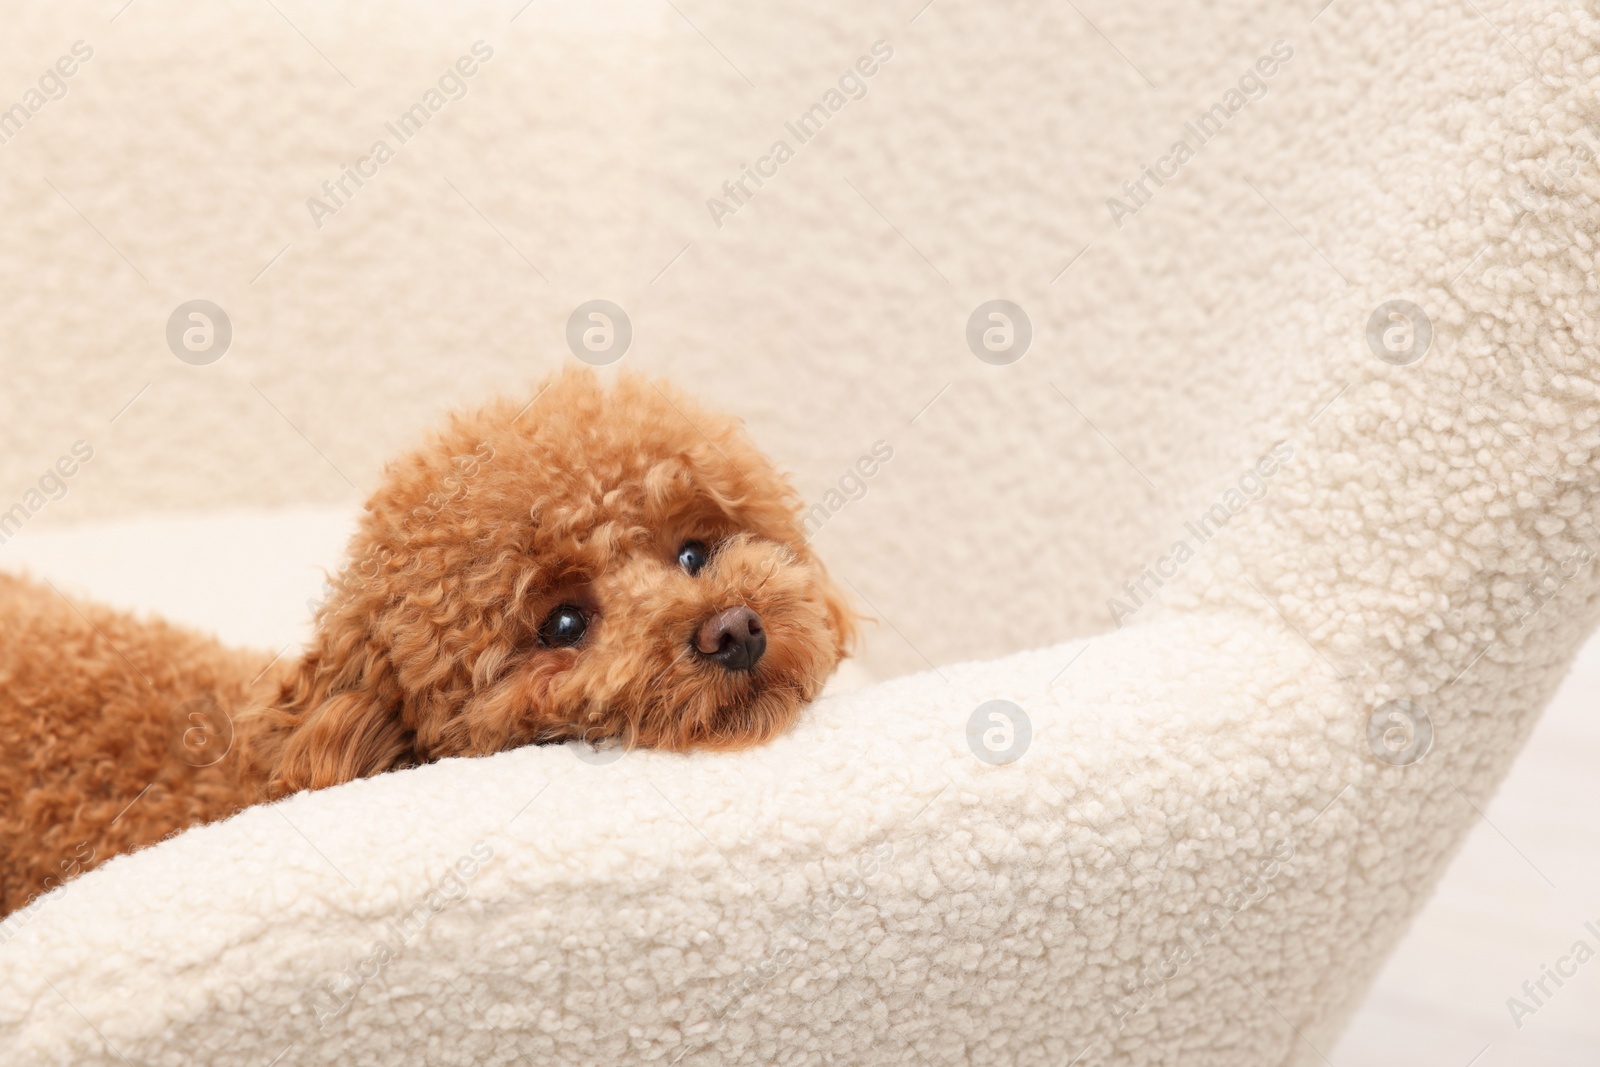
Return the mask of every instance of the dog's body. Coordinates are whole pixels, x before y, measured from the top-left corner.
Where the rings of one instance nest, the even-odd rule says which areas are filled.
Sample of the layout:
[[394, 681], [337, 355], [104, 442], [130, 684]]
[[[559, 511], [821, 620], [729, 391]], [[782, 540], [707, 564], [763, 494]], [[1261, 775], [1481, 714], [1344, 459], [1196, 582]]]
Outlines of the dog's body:
[[154, 843], [188, 826], [220, 819], [261, 796], [240, 777], [235, 758], [214, 759], [228, 745], [227, 719], [218, 719], [206, 701], [234, 711], [271, 699], [276, 667], [258, 681], [271, 656], [231, 650], [202, 635], [88, 604], [75, 606], [48, 585], [0, 573], [0, 865], [0, 916], [111, 856]]
[[433, 442], [389, 467], [318, 616], [312, 644], [297, 662], [231, 649], [199, 634], [68, 600], [52, 586], [0, 574], [0, 916], [103, 860], [261, 801], [450, 756], [487, 754], [526, 744], [578, 739], [675, 749], [744, 747], [770, 738], [787, 726], [844, 655], [853, 630], [850, 611], [803, 540], [794, 493], [730, 418], [713, 416], [653, 383], [625, 377], [608, 393], [588, 373], [568, 372], [552, 380], [529, 404], [501, 401], [453, 421]]

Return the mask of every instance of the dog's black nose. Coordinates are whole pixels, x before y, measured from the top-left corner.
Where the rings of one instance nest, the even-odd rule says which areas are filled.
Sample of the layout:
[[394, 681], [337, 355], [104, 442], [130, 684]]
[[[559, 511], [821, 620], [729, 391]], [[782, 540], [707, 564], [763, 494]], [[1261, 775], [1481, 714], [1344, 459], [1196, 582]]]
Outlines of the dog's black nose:
[[696, 633], [695, 648], [703, 655], [715, 661], [728, 670], [747, 671], [753, 668], [765, 652], [766, 638], [759, 614], [747, 607], [735, 607], [726, 609], [706, 619]]

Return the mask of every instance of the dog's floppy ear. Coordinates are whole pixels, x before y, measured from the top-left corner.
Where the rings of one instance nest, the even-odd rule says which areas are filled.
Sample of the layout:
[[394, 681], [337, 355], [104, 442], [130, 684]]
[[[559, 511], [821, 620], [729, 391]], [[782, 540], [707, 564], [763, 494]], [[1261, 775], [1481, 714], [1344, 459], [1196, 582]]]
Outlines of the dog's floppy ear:
[[323, 788], [405, 765], [413, 761], [409, 734], [400, 723], [397, 711], [376, 706], [368, 694], [348, 692], [329, 697], [306, 715], [302, 726], [290, 735], [283, 747], [273, 779], [288, 791]]
[[823, 599], [830, 627], [835, 637], [836, 653], [840, 659], [849, 657], [859, 638], [857, 622], [865, 617], [855, 610], [846, 594], [826, 573], [821, 564], [817, 562], [823, 593]]
[[399, 693], [390, 685], [365, 680], [345, 688], [338, 684], [341, 680], [312, 654], [307, 657], [281, 688], [277, 706], [269, 712], [273, 737], [259, 745], [260, 767], [272, 795], [326, 787], [415, 763], [412, 734], [401, 721]]

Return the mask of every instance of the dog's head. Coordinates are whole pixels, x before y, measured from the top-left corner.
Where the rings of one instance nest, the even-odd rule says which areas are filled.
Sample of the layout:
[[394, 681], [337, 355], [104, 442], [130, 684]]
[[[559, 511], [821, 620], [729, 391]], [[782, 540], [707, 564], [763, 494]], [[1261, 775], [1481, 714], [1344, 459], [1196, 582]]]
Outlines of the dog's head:
[[853, 638], [852, 612], [802, 537], [797, 496], [732, 418], [709, 413], [667, 386], [623, 376], [608, 392], [589, 371], [567, 371], [550, 380], [531, 402], [503, 400], [454, 420], [433, 442], [389, 466], [318, 619], [314, 644], [281, 689], [255, 752], [275, 792], [326, 786], [383, 770], [448, 756], [486, 754], [525, 744], [575, 739], [672, 749], [744, 747], [775, 736], [816, 696]]

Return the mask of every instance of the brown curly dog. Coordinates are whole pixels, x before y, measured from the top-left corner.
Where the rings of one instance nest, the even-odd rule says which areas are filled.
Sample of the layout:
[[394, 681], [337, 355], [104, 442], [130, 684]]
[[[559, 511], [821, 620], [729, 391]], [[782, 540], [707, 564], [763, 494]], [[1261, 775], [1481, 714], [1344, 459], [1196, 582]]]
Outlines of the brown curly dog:
[[776, 736], [819, 691], [852, 640], [853, 613], [803, 539], [798, 497], [732, 418], [708, 413], [666, 386], [624, 376], [607, 392], [589, 371], [568, 371], [550, 379], [532, 402], [501, 400], [451, 421], [428, 445], [392, 464], [366, 508], [344, 569], [332, 580], [309, 647], [298, 662], [278, 662], [169, 625], [70, 601], [50, 585], [0, 576], [0, 917], [105, 859], [267, 799], [444, 758], [572, 739], [679, 750], [746, 747]]

